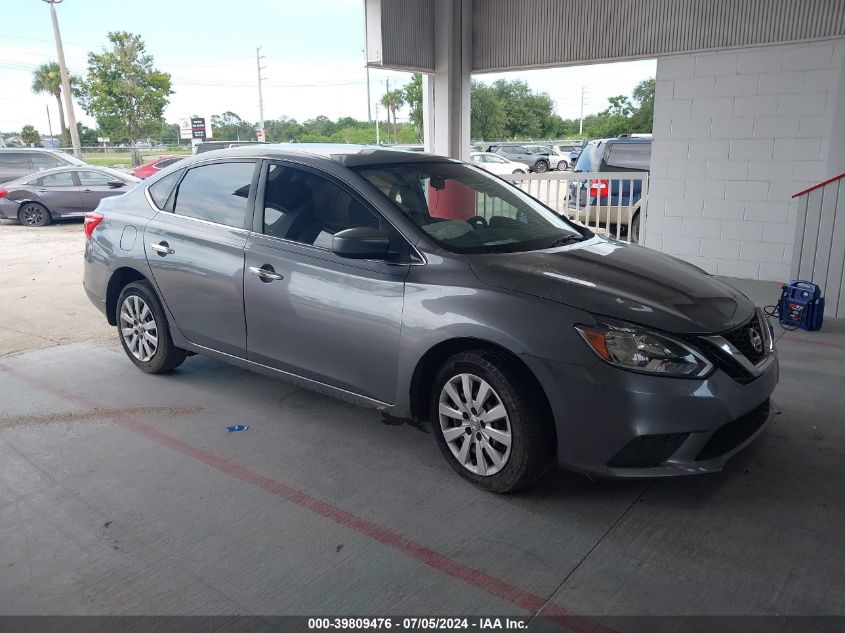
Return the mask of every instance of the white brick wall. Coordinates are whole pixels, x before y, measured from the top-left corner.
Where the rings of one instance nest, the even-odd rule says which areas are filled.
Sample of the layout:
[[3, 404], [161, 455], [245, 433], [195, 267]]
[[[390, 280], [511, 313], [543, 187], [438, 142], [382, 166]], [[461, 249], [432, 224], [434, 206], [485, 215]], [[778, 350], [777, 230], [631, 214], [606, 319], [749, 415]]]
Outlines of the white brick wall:
[[657, 68], [654, 130], [646, 245], [683, 258], [713, 273], [764, 280], [786, 280], [789, 274], [798, 206], [790, 196], [825, 177], [836, 103], [845, 55], [845, 39], [812, 43], [763, 47], [658, 58]]

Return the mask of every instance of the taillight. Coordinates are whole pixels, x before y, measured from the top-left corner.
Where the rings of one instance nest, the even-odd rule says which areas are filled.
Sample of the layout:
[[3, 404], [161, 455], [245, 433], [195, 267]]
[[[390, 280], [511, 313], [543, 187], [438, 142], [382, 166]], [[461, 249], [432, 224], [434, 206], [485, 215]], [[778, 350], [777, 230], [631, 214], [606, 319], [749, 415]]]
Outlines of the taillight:
[[0, 188], [0, 199], [4, 198], [8, 193], [8, 191], [4, 189]]
[[600, 197], [607, 196], [608, 192], [609, 184], [609, 180], [592, 180], [590, 183], [590, 192], [591, 196]]
[[84, 230], [86, 239], [90, 239], [94, 230], [104, 218], [103, 214], [96, 212], [90, 212], [85, 214], [84, 219]]

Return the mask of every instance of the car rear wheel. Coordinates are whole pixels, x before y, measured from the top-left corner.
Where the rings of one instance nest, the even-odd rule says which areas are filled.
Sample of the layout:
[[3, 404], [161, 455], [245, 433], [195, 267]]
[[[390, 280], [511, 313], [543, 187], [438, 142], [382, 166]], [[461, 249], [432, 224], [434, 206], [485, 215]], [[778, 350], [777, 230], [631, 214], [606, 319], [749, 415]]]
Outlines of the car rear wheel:
[[538, 161], [535, 165], [535, 171], [538, 173], [543, 173], [547, 172], [549, 168], [549, 164], [545, 161]]
[[18, 213], [19, 222], [24, 226], [39, 227], [48, 225], [52, 222], [52, 218], [48, 209], [42, 204], [34, 202], [23, 203]]
[[521, 169], [516, 169], [511, 173], [514, 175], [521, 175], [525, 174], [525, 171]]
[[546, 470], [551, 460], [554, 444], [550, 417], [540, 404], [543, 400], [528, 375], [504, 354], [495, 351], [477, 350], [456, 354], [443, 365], [435, 380], [431, 396], [432, 426], [433, 434], [442, 453], [457, 473], [483, 489], [501, 493], [513, 491], [533, 481]]
[[116, 319], [121, 343], [126, 353], [135, 365], [147, 373], [164, 373], [177, 367], [186, 359], [186, 352], [173, 344], [166, 318], [159, 302], [150, 284], [145, 281], [129, 283], [122, 291], [118, 299]]
[[569, 167], [569, 163], [565, 160], [561, 160], [557, 165], [557, 170], [562, 171], [566, 171]]
[[640, 224], [640, 214], [638, 210], [634, 215], [632, 219], [631, 224], [629, 228], [629, 241], [634, 244], [639, 244]]

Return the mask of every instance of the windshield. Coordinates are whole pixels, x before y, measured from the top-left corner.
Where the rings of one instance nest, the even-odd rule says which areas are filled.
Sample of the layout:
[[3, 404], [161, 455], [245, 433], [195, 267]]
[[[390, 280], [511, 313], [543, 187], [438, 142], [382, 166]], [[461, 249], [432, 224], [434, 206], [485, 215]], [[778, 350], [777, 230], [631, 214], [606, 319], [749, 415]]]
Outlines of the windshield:
[[578, 172], [583, 172], [600, 171], [601, 162], [604, 146], [597, 143], [589, 143], [584, 148], [578, 159], [573, 171]]
[[437, 243], [450, 251], [460, 253], [488, 253], [526, 251], [552, 247], [583, 239], [591, 234], [585, 229], [578, 228], [517, 188], [479, 169], [466, 164], [442, 163], [411, 163], [399, 165], [356, 168], [357, 172], [375, 186], [401, 211]]

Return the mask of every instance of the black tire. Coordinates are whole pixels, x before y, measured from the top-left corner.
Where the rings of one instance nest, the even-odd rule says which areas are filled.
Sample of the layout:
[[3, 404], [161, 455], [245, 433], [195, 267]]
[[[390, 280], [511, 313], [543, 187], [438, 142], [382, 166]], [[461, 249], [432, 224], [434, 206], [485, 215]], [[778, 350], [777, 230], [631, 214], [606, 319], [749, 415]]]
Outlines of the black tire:
[[525, 174], [525, 171], [521, 169], [516, 169], [511, 173], [514, 175], [521, 175]]
[[635, 244], [639, 244], [640, 222], [640, 212], [636, 211], [632, 219], [631, 224], [629, 228], [629, 239], [630, 243]]
[[42, 204], [35, 202], [27, 202], [22, 204], [18, 214], [18, 219], [21, 225], [33, 227], [42, 227], [51, 224], [52, 218], [50, 211]]
[[[527, 371], [503, 353], [492, 350], [473, 350], [456, 354], [446, 361], [435, 378], [430, 398], [431, 428], [438, 446], [446, 459], [458, 474], [483, 489], [499, 493], [512, 492], [534, 481], [548, 469], [555, 452], [555, 437], [552, 418], [539, 387]], [[510, 455], [501, 470], [491, 475], [481, 475], [472, 472], [463, 466], [449, 448], [441, 427], [439, 413], [440, 394], [447, 382], [461, 373], [470, 373], [489, 383], [505, 408], [510, 423], [511, 439]]]
[[[165, 314], [157, 297], [148, 281], [137, 281], [126, 285], [121, 292], [117, 302], [115, 317], [117, 324], [119, 339], [124, 350], [132, 362], [140, 369], [146, 373], [155, 374], [169, 372], [182, 364], [187, 354], [185, 350], [176, 347], [173, 343]], [[155, 323], [158, 343], [154, 353], [148, 360], [142, 360], [135, 356], [122, 333], [122, 323], [121, 310], [127, 298], [137, 296], [149, 307]]]
[[536, 162], [534, 169], [538, 173], [546, 173], [549, 168], [549, 163], [543, 160]]
[[568, 169], [569, 169], [569, 164], [566, 160], [562, 160], [558, 163], [557, 167], [558, 171], [564, 171]]

